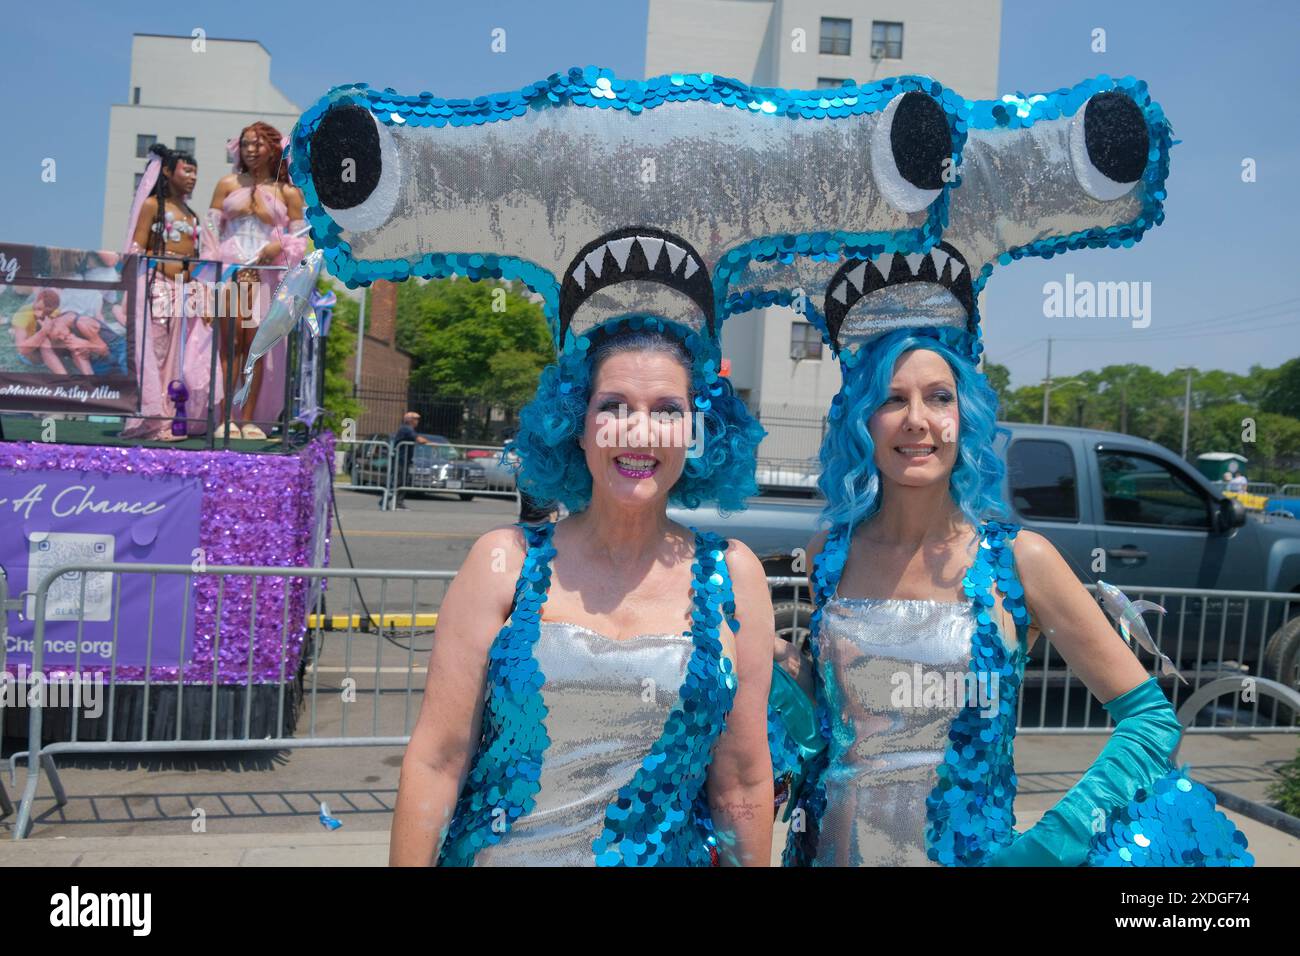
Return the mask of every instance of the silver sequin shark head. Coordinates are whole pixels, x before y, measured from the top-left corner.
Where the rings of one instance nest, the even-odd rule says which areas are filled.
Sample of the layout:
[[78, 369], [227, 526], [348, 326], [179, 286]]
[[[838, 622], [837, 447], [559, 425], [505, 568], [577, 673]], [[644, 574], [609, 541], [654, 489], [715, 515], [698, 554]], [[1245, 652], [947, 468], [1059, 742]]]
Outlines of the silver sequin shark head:
[[542, 296], [557, 344], [614, 316], [637, 311], [652, 313], [717, 337], [722, 305], [735, 279], [765, 259], [847, 249], [881, 248], [908, 254], [925, 251], [936, 242], [964, 140], [966, 100], [927, 77], [901, 77], [861, 87], [805, 92], [755, 88], [711, 74], [678, 74], [641, 81], [619, 80], [607, 71], [576, 68], [516, 91], [465, 100], [442, 100], [429, 93], [407, 96], [357, 85], [335, 88], [302, 116], [292, 136], [291, 171], [306, 198], [308, 221], [330, 271], [350, 284], [456, 274], [519, 279]]
[[837, 354], [894, 329], [932, 326], [961, 333], [950, 338], [976, 356], [981, 349], [977, 298], [995, 267], [1028, 256], [1053, 256], [1073, 249], [1129, 246], [1162, 220], [1172, 131], [1159, 105], [1151, 101], [1142, 82], [1101, 77], [1049, 94], [1010, 96], [972, 103], [969, 132], [948, 206], [948, 221], [936, 244], [924, 252], [901, 254], [882, 248], [829, 256], [799, 257], [751, 265], [735, 282], [726, 309], [731, 314], [774, 302], [794, 305], [819, 326]]

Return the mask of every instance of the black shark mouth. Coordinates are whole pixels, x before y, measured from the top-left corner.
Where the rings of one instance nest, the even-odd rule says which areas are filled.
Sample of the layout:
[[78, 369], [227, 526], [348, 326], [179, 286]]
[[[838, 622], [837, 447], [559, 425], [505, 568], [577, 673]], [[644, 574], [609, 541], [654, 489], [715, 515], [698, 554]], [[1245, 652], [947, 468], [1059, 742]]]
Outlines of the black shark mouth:
[[693, 246], [679, 236], [651, 227], [627, 227], [607, 234], [586, 245], [571, 261], [565, 271], [560, 293], [559, 346], [563, 347], [565, 337], [575, 314], [585, 301], [601, 290], [620, 283], [638, 281], [659, 283], [684, 295], [697, 305], [703, 316], [708, 335], [715, 338], [714, 298], [709, 270]]
[[871, 260], [848, 260], [837, 270], [828, 285], [824, 305], [824, 315], [833, 346], [838, 351], [842, 348], [841, 331], [847, 316], [867, 298], [880, 295], [883, 300], [890, 292], [910, 283], [942, 287], [964, 312], [967, 322], [976, 309], [970, 269], [964, 257], [950, 244], [942, 242], [927, 253], [897, 254], [886, 253]]

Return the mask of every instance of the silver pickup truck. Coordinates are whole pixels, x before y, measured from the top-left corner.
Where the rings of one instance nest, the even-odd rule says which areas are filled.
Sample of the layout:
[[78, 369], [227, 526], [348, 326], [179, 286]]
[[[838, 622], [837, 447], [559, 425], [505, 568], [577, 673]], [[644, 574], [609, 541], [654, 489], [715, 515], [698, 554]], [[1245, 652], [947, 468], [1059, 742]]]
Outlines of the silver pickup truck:
[[[999, 446], [1008, 470], [1003, 495], [1012, 507], [1012, 520], [1047, 537], [1087, 584], [1101, 578], [1130, 592], [1152, 593], [1161, 587], [1300, 593], [1300, 522], [1290, 517], [1246, 512], [1238, 501], [1225, 497], [1194, 469], [1161, 445], [1123, 434], [1065, 427], [1004, 423], [1010, 434]], [[1300, 612], [1300, 604], [1171, 598], [1163, 627], [1166, 634], [1231, 634], [1234, 663], [1300, 688]], [[763, 497], [752, 498], [746, 511], [723, 517], [711, 510], [669, 509], [672, 519], [744, 541], [763, 561], [770, 575], [806, 575], [800, 555], [819, 526], [821, 497]], [[792, 640], [800, 636], [812, 610], [805, 590], [783, 589], [774, 595], [779, 630]], [[1184, 640], [1179, 664], [1196, 666], [1198, 640]], [[1241, 653], [1236, 645], [1239, 634], [1252, 636]], [[1260, 634], [1271, 634], [1260, 660]]]

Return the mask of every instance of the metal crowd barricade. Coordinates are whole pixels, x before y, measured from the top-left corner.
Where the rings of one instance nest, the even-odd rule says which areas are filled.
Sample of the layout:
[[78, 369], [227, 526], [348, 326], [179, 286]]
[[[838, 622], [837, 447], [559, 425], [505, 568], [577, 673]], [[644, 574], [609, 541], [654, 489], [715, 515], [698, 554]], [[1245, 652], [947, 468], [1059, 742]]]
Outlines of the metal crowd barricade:
[[[423, 444], [408, 441], [395, 444], [391, 457], [395, 467], [389, 468], [389, 481], [385, 507], [393, 507], [399, 491], [407, 495], [413, 492], [458, 496], [462, 501], [478, 497], [518, 498], [515, 477], [509, 464], [502, 461], [503, 446], [448, 443], [442, 442]], [[482, 456], [471, 456], [469, 452], [489, 452]]]
[[[28, 707], [27, 750], [13, 755], [9, 764], [15, 784], [20, 761], [28, 768], [14, 830], [15, 840], [28, 835], [41, 774], [48, 776], [57, 806], [67, 802], [55, 761], [63, 754], [257, 751], [323, 747], [405, 747], [420, 707], [426, 660], [441, 600], [455, 572], [213, 566], [119, 563], [66, 564], [49, 572], [30, 596], [34, 604], [31, 673], [43, 674], [49, 591], [64, 574], [79, 576], [75, 661], [62, 669], [81, 675], [87, 580], [91, 573], [111, 575], [112, 634], [106, 716], [81, 720], [75, 704], [67, 714], [43, 699]], [[1169, 628], [1157, 617], [1151, 636], [1175, 661], [1186, 662], [1193, 646], [1195, 668], [1182, 665], [1191, 683], [1172, 687], [1172, 701], [1189, 733], [1300, 733], [1300, 693], [1253, 670], [1228, 666], [1229, 655], [1259, 661], [1274, 625], [1300, 614], [1300, 594], [1167, 588], [1129, 590], [1129, 595], [1164, 603], [1178, 624]], [[1069, 668], [1052, 662], [1056, 651], [1045, 644], [1041, 663], [1029, 663], [1019, 694], [1019, 733], [1099, 733], [1110, 729], [1111, 720]], [[146, 661], [141, 680], [120, 679], [118, 659], [123, 581], [133, 575], [149, 579], [149, 621], [145, 637]], [[278, 608], [273, 581], [261, 587], [280, 635], [275, 681], [253, 681], [259, 583], [284, 578]], [[154, 597], [162, 574], [187, 577], [180, 635], [156, 633]], [[179, 648], [178, 661], [202, 644], [203, 679], [157, 680], [149, 664], [164, 640]], [[798, 645], [806, 637], [807, 577], [768, 577], [769, 588], [784, 595], [802, 587], [786, 632]], [[214, 625], [210, 634], [189, 634], [191, 594], [205, 578], [216, 581]], [[235, 660], [241, 680], [218, 672], [224, 644], [240, 633], [249, 635], [249, 650]], [[252, 599], [247, 622], [222, 613], [223, 597], [250, 586]], [[290, 587], [302, 588], [304, 621], [290, 619]], [[329, 590], [333, 613], [326, 613], [324, 583], [340, 585]], [[301, 653], [290, 652], [290, 636], [301, 634]], [[11, 606], [0, 574], [0, 607]], [[1209, 708], [1208, 726], [1192, 725]], [[0, 643], [0, 671], [4, 671], [6, 643]]]
[[[1300, 733], [1300, 695], [1294, 687], [1298, 676], [1263, 674], [1268, 642], [1284, 623], [1300, 615], [1300, 594], [1179, 588], [1125, 588], [1125, 593], [1131, 600], [1146, 599], [1166, 607], [1168, 616], [1148, 615], [1144, 617], [1156, 645], [1175, 662], [1189, 683], [1156, 674], [1190, 733]], [[1101, 732], [1113, 726], [1111, 719], [1052, 644], [1040, 637], [1026, 669], [1018, 700], [1018, 733], [1072, 734]], [[768, 577], [770, 589], [802, 588], [797, 605], [806, 615], [802, 629], [796, 623], [792, 637], [799, 646], [806, 640], [806, 620], [812, 613], [806, 577]], [[1197, 717], [1204, 719], [1209, 706], [1208, 726], [1190, 726]], [[1150, 655], [1143, 651], [1138, 654], [1145, 665], [1155, 667]], [[1223, 701], [1231, 697], [1231, 708]]]
[[[454, 572], [209, 566], [199, 571], [188, 565], [117, 563], [66, 564], [50, 571], [31, 595], [34, 601], [31, 675], [44, 675], [49, 590], [64, 574], [80, 574], [75, 661], [52, 669], [84, 674], [82, 657], [86, 584], [89, 573], [111, 574], [112, 636], [108, 677], [99, 682], [108, 702], [101, 717], [82, 719], [80, 707], [54, 708], [44, 698], [28, 708], [27, 749], [9, 758], [15, 784], [19, 763], [26, 761], [27, 772], [14, 829], [15, 840], [28, 835], [41, 772], [47, 775], [58, 807], [67, 802], [54, 759], [65, 754], [252, 751], [345, 746], [405, 746], [418, 711], [423, 671], [438, 607]], [[123, 580], [131, 575], [148, 577], [149, 613], [142, 680], [121, 680], [118, 657]], [[283, 578], [284, 597], [271, 622], [280, 629], [278, 681], [254, 682], [259, 582]], [[168, 574], [188, 578], [181, 634], [159, 634], [154, 626], [158, 578]], [[205, 637], [204, 679], [158, 680], [150, 663], [165, 640], [186, 660], [185, 649], [194, 647]], [[204, 578], [216, 580], [214, 627], [210, 635], [190, 634], [190, 594]], [[241, 672], [247, 659], [246, 682], [223, 680], [218, 668], [223, 646], [238, 634], [249, 635], [248, 650], [236, 661]], [[231, 580], [251, 587], [252, 603], [247, 623], [222, 612], [223, 598], [237, 586]], [[301, 587], [310, 597], [304, 622], [290, 621], [289, 588]], [[331, 580], [348, 584], [346, 600], [331, 588], [332, 614], [325, 611], [324, 589], [307, 585]], [[301, 653], [294, 662], [288, 637], [302, 632]], [[261, 589], [274, 594], [273, 583]]]
[[380, 507], [386, 509], [390, 492], [392, 463], [391, 444], [387, 441], [372, 439], [360, 439], [352, 440], [340, 439], [335, 446], [347, 451], [349, 483], [346, 487], [357, 491], [378, 492], [381, 498]]

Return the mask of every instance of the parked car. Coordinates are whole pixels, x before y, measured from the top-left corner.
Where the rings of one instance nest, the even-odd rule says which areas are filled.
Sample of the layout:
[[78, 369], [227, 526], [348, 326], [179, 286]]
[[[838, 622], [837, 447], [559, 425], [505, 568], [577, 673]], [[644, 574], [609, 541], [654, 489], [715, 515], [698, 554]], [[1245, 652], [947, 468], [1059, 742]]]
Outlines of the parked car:
[[[1222, 494], [1192, 466], [1160, 445], [1134, 436], [1087, 429], [1006, 423], [1011, 436], [999, 446], [1008, 470], [1003, 492], [1016, 522], [1049, 538], [1082, 580], [1091, 583], [1099, 577], [1132, 593], [1165, 587], [1300, 593], [1300, 522], [1290, 518], [1246, 511], [1239, 502]], [[1172, 598], [1163, 625], [1167, 652], [1185, 667], [1201, 660], [1247, 667], [1250, 673], [1273, 677], [1300, 689], [1300, 616], [1285, 620], [1296, 605], [1281, 601], [1230, 601]], [[669, 509], [672, 520], [743, 540], [763, 561], [770, 575], [807, 574], [798, 558], [817, 528], [822, 499], [751, 498], [748, 510], [724, 518], [712, 510]], [[795, 617], [808, 621], [807, 592], [777, 594], [778, 628], [798, 637]], [[1272, 634], [1260, 655], [1260, 634]]]
[[408, 446], [411, 457], [405, 484], [410, 488], [418, 490], [456, 491], [461, 500], [472, 500], [474, 495], [468, 492], [472, 490], [483, 490], [488, 486], [485, 470], [481, 464], [468, 460], [444, 436], [422, 435], [429, 443]]
[[470, 448], [465, 451], [466, 458], [482, 466], [485, 473], [487, 490], [513, 493], [516, 489], [516, 471], [519, 457], [513, 452], [507, 453], [503, 461], [501, 448]]
[[388, 462], [391, 452], [391, 436], [383, 433], [372, 433], [363, 440], [349, 445], [345, 461], [352, 485], [357, 486], [383, 487], [388, 479]]

